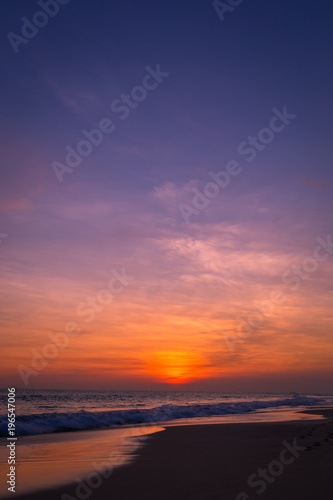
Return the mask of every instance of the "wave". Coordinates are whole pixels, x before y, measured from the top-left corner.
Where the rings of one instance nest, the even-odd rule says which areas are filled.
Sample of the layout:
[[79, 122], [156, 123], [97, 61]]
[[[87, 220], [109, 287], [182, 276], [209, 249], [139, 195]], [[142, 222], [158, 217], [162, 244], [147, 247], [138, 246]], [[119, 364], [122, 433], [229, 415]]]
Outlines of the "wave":
[[[268, 408], [307, 406], [313, 406], [326, 400], [322, 398], [304, 397], [294, 397], [289, 399], [226, 403], [179, 405], [168, 404], [148, 409], [134, 409], [94, 412], [82, 410], [78, 412], [60, 413], [47, 413], [23, 415], [16, 416], [16, 436], [33, 435], [48, 433], [115, 427], [126, 425], [145, 424], [155, 424], [175, 420], [199, 417], [207, 417], [231, 414], [240, 414]], [[0, 418], [0, 437], [7, 436], [7, 416]]]

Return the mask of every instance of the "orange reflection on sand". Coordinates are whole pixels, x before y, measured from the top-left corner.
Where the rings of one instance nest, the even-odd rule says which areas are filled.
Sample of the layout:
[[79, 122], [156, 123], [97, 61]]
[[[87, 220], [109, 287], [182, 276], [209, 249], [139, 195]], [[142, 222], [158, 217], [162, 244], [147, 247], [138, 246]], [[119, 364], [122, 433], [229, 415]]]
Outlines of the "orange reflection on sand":
[[[164, 430], [160, 426], [138, 426], [104, 430], [85, 431], [20, 437], [20, 445], [17, 449], [16, 469], [17, 477], [16, 492], [20, 494], [36, 490], [74, 483], [78, 477], [82, 479], [91, 473], [96, 473], [102, 465], [110, 467], [110, 471], [119, 466], [131, 461], [146, 435]], [[7, 484], [6, 485], [8, 468], [4, 467], [0, 470], [0, 498], [8, 497]], [[0, 462], [5, 464], [7, 453], [6, 447], [4, 443], [5, 437], [0, 440]]]

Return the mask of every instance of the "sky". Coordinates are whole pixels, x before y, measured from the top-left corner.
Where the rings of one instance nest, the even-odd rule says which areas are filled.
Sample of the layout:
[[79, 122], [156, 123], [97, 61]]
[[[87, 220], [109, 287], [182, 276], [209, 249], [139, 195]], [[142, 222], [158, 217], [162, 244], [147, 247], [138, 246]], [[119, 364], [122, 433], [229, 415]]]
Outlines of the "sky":
[[332, 198], [333, 188], [332, 157], [332, 4], [328, 1], [235, 1], [214, 3], [206, 0], [156, 1], [114, 0], [4, 1], [1, 21], [0, 139], [2, 148], [0, 195], [1, 347], [0, 386], [24, 388], [132, 389], [331, 392], [333, 380], [332, 302], [333, 296]]

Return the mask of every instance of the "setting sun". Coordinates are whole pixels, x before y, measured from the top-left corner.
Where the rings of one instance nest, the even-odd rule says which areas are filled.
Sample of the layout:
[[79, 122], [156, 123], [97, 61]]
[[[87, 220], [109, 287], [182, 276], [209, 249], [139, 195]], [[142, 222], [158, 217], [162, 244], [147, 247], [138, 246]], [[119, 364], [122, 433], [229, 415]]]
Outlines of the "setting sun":
[[163, 351], [155, 354], [153, 360], [150, 364], [149, 372], [161, 381], [172, 384], [178, 384], [185, 383], [201, 375], [200, 371], [201, 360], [193, 353], [181, 351]]

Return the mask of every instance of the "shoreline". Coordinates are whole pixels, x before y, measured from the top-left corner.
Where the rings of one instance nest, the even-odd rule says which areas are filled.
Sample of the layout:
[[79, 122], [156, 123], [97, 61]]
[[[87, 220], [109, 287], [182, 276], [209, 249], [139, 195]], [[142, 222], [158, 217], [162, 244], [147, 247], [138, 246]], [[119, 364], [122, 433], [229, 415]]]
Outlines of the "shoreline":
[[[330, 474], [332, 469], [333, 435], [333, 408], [318, 408], [301, 412], [310, 415], [323, 415], [326, 420], [294, 420], [290, 421], [184, 425], [166, 426], [163, 431], [150, 435], [133, 461], [114, 469], [112, 473], [104, 468], [87, 482], [78, 483], [55, 487], [24, 494], [14, 494], [18, 500], [70, 500], [82, 498], [96, 500], [110, 499], [121, 500], [179, 499], [200, 500], [221, 498], [226, 499], [248, 500], [259, 497], [270, 500], [281, 499], [326, 499], [331, 488]], [[276, 476], [268, 475], [268, 480], [256, 476], [257, 471], [274, 462], [276, 468], [281, 452], [290, 461], [294, 458], [293, 463], [283, 465], [283, 471]], [[292, 447], [296, 439], [297, 446], [305, 449], [293, 452], [299, 455], [293, 458], [292, 451], [283, 452], [288, 443]], [[251, 475], [253, 486], [248, 484], [248, 479]], [[8, 493], [3, 499], [12, 498], [12, 494]], [[265, 487], [265, 491], [261, 494], [255, 493]], [[281, 472], [273, 468], [272, 473]]]

